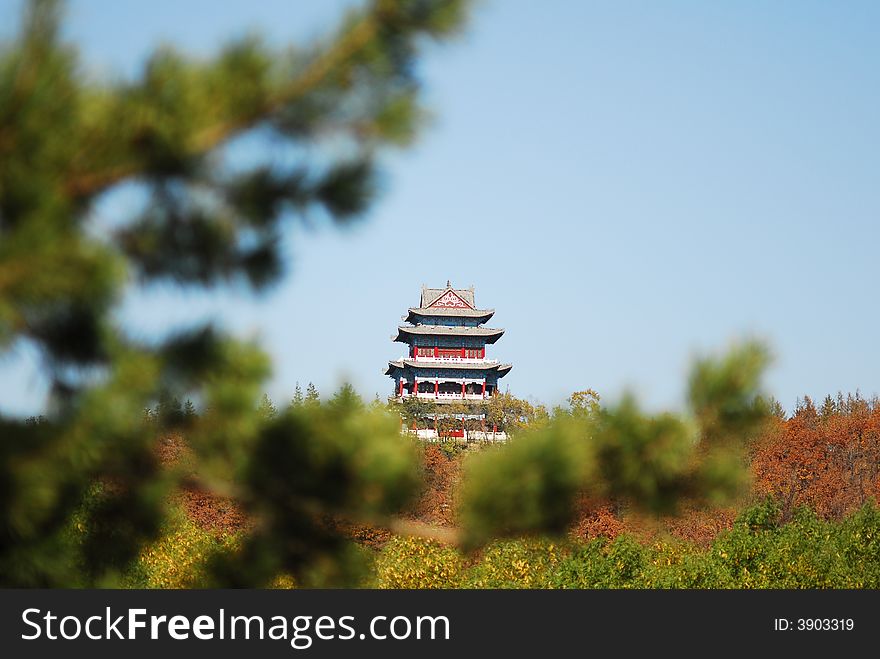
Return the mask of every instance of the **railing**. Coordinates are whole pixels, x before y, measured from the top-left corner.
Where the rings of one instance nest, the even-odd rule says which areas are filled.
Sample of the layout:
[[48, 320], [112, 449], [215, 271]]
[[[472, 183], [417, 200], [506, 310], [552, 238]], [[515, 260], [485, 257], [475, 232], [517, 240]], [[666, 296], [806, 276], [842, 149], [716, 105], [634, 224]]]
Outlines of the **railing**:
[[433, 357], [419, 356], [415, 357], [409, 356], [399, 358], [402, 360], [406, 359], [406, 360], [430, 363], [439, 363], [476, 362], [488, 364], [496, 364], [500, 363], [499, 360], [493, 359], [470, 358], [455, 357]]
[[[463, 398], [460, 390], [459, 392], [449, 393], [440, 392], [436, 394], [433, 392], [419, 392], [415, 397], [422, 399], [438, 399], [449, 400], [453, 399], [464, 400], [479, 400], [488, 399], [491, 395], [487, 392], [486, 394], [476, 393], [477, 394], [467, 393]], [[412, 397], [413, 395], [405, 392], [402, 398]]]
[[[463, 433], [464, 436], [458, 438], [468, 442], [473, 441], [496, 442], [506, 442], [509, 438], [505, 431], [500, 431], [495, 432], [489, 431], [474, 431], [468, 430]], [[410, 429], [403, 429], [401, 433], [415, 436], [422, 440], [429, 442], [438, 442], [447, 439], [438, 435], [437, 431], [433, 429], [420, 429], [416, 430]]]

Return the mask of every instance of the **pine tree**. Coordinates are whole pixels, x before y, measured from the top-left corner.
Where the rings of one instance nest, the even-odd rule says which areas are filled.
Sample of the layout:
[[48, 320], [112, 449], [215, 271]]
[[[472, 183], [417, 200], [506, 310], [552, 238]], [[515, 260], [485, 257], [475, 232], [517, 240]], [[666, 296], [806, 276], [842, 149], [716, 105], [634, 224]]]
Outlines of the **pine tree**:
[[835, 401], [830, 394], [824, 398], [822, 406], [819, 412], [821, 418], [826, 421], [833, 417], [838, 412]]
[[[367, 409], [349, 394], [324, 405], [311, 382], [301, 405], [267, 419], [257, 413], [270, 362], [256, 344], [236, 340], [210, 325], [146, 339], [127, 333], [115, 316], [127, 287], [169, 282], [198, 291], [243, 283], [259, 291], [277, 281], [285, 272], [279, 248], [282, 223], [318, 211], [342, 225], [365, 213], [375, 195], [377, 158], [385, 147], [408, 145], [419, 125], [418, 55], [428, 38], [446, 39], [462, 24], [467, 3], [454, 0], [376, 0], [348, 14], [337, 33], [315, 46], [275, 51], [254, 38], [231, 44], [210, 60], [193, 60], [168, 47], [154, 53], [134, 80], [105, 81], [82, 70], [74, 46], [64, 42], [59, 1], [31, 0], [16, 39], [0, 46], [0, 355], [22, 340], [39, 349], [51, 387], [51, 402], [41, 423], [0, 416], [0, 586], [87, 586], [112, 584], [164, 526], [167, 502], [180, 474], [158, 464], [156, 427], [141, 420], [164, 392], [174, 392], [166, 408], [175, 414], [181, 397], [198, 400], [202, 411], [186, 431], [202, 487], [234, 492], [246, 515], [260, 521], [242, 537], [240, 551], [217, 556], [209, 585], [262, 587], [286, 572], [305, 584], [324, 565], [343, 583], [349, 576], [345, 538], [328, 519], [375, 522], [399, 529], [395, 516], [419, 487], [418, 456], [390, 414]], [[740, 445], [764, 415], [759, 380], [767, 356], [759, 346], [745, 345], [720, 358], [698, 361], [690, 377], [687, 415], [646, 414], [631, 397], [588, 418], [559, 418], [499, 449], [480, 452], [469, 465], [462, 493], [460, 540], [472, 546], [502, 534], [561, 531], [582, 492], [608, 494], [651, 510], [670, 510], [684, 497], [720, 500], [742, 481]], [[116, 219], [113, 232], [95, 231], [92, 211], [99, 196], [133, 182], [150, 197], [142, 210]], [[241, 135], [267, 136], [300, 156], [231, 167], [225, 145]], [[512, 427], [535, 416], [530, 404], [498, 405], [497, 416]]]
[[260, 401], [257, 412], [261, 420], [269, 420], [277, 416], [277, 409], [268, 394], [264, 393]]
[[[463, 24], [466, 3], [455, 0], [374, 1], [346, 15], [335, 34], [307, 47], [273, 49], [254, 37], [233, 42], [210, 59], [193, 59], [168, 46], [156, 51], [132, 80], [103, 79], [81, 66], [75, 45], [65, 42], [60, 1], [30, 0], [16, 38], [0, 44], [0, 355], [23, 340], [39, 350], [52, 391], [45, 424], [29, 425], [22, 418], [0, 417], [0, 482], [15, 484], [0, 491], [0, 586], [104, 584], [128, 564], [163, 524], [165, 492], [175, 484], [155, 460], [155, 428], [141, 422], [143, 409], [153, 406], [163, 388], [202, 402], [203, 412], [187, 435], [207, 486], [259, 471], [260, 447], [265, 439], [255, 410], [270, 364], [256, 344], [234, 340], [211, 325], [172, 332], [163, 340], [128, 335], [114, 317], [126, 287], [168, 282], [199, 291], [242, 283], [262, 291], [285, 273], [279, 249], [282, 224], [317, 211], [342, 225], [367, 211], [375, 195], [376, 161], [383, 148], [407, 146], [420, 124], [418, 54], [430, 39], [445, 40]], [[134, 183], [150, 197], [142, 209], [114, 219], [114, 230], [95, 230], [93, 212], [96, 200], [118, 186]], [[273, 159], [269, 150], [260, 163], [230, 166], [227, 143], [247, 133], [302, 155], [296, 159]], [[71, 520], [98, 483], [106, 483], [99, 505], [88, 505], [88, 537], [70, 539]], [[329, 494], [336, 509], [359, 508], [365, 482]], [[296, 534], [304, 562], [330, 546], [321, 533], [310, 539]], [[269, 504], [252, 491], [241, 498], [247, 509], [264, 511]], [[381, 468], [370, 476], [378, 493], [391, 473]], [[279, 549], [270, 552], [280, 569], [294, 561]], [[375, 513], [387, 499], [372, 498]]]
[[303, 393], [301, 388], [299, 382], [297, 382], [295, 388], [294, 394], [291, 403], [292, 406], [297, 407], [302, 405], [304, 401]]
[[769, 396], [767, 400], [767, 405], [768, 415], [784, 421], [787, 417], [786, 411], [779, 400], [772, 396]]
[[362, 408], [364, 405], [363, 401], [350, 383], [344, 383], [329, 401], [328, 405], [341, 405], [350, 406], [356, 408]]

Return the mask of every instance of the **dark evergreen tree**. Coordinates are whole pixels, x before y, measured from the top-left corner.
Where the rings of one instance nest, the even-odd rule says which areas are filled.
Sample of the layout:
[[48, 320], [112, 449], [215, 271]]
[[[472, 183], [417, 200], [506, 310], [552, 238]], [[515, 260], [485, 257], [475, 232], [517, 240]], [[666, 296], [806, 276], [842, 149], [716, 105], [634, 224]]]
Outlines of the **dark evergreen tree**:
[[274, 418], [277, 414], [277, 409], [268, 394], [264, 393], [260, 401], [257, 412], [261, 420], [268, 420]]
[[195, 406], [191, 400], [187, 399], [184, 405], [184, 409], [183, 411], [185, 424], [193, 421], [197, 418], [198, 414], [196, 410]]
[[[0, 482], [11, 484], [0, 491], [0, 586], [106, 584], [160, 528], [170, 479], [155, 460], [155, 430], [140, 420], [164, 390], [200, 401], [204, 411], [186, 437], [198, 457], [205, 488], [257, 468], [261, 436], [256, 409], [269, 361], [254, 344], [233, 340], [213, 327], [181, 328], [164, 342], [125, 334], [113, 315], [126, 287], [169, 281], [188, 288], [207, 289], [240, 282], [262, 291], [285, 272], [279, 250], [282, 224], [318, 211], [340, 225], [361, 216], [375, 198], [376, 158], [383, 147], [408, 145], [419, 124], [418, 52], [431, 39], [445, 39], [462, 25], [466, 3], [455, 0], [376, 0], [348, 13], [333, 35], [308, 47], [275, 49], [254, 37], [233, 42], [211, 59], [193, 59], [168, 46], [157, 50], [134, 79], [103, 79], [83, 69], [75, 45], [65, 42], [60, 1], [30, 0], [15, 38], [0, 44], [0, 355], [22, 340], [39, 350], [52, 390], [45, 423], [35, 425], [18, 418], [0, 417]], [[95, 231], [93, 205], [107, 191], [134, 182], [150, 195], [142, 210], [113, 219], [114, 231]], [[246, 166], [230, 166], [227, 143], [248, 132], [300, 155], [295, 158], [271, 158]], [[90, 506], [84, 526], [94, 530], [84, 542], [66, 539], [81, 502], [98, 482], [112, 482], [98, 505]], [[296, 535], [304, 553], [321, 553], [324, 542]], [[373, 472], [379, 488], [386, 471]], [[343, 511], [347, 500], [336, 499], [333, 505]]]
[[[341, 225], [361, 215], [374, 199], [376, 158], [384, 147], [409, 144], [418, 125], [418, 54], [428, 39], [446, 39], [462, 24], [466, 3], [455, 0], [375, 0], [348, 14], [332, 37], [310, 47], [276, 51], [254, 38], [232, 43], [208, 61], [189, 58], [169, 47], [155, 52], [134, 80], [103, 80], [82, 70], [75, 47], [64, 41], [59, 2], [31, 0], [16, 38], [0, 46], [0, 354], [23, 340], [39, 350], [52, 389], [43, 422], [0, 416], [0, 586], [83, 586], [112, 584], [166, 520], [166, 503], [180, 473], [158, 464], [155, 426], [143, 423], [143, 410], [173, 391], [157, 410], [160, 423], [177, 418], [181, 397], [198, 400], [202, 411], [185, 432], [197, 469], [186, 477], [235, 496], [248, 516], [260, 522], [244, 533], [241, 551], [219, 556], [213, 571], [215, 585], [265, 585], [282, 572], [305, 582], [322, 565], [337, 583], [348, 578], [344, 537], [329, 518], [389, 524], [419, 486], [416, 454], [391, 415], [366, 408], [346, 392], [323, 405], [313, 384], [308, 385], [303, 406], [261, 419], [259, 400], [271, 365], [256, 345], [231, 338], [212, 326], [179, 328], [166, 339], [126, 334], [114, 315], [127, 287], [166, 281], [201, 290], [241, 283], [262, 291], [285, 272], [279, 248], [282, 224], [318, 211]], [[479, 453], [470, 466], [462, 497], [463, 541], [474, 545], [498, 534], [557, 531], [570, 519], [576, 497], [584, 490], [628, 499], [650, 510], [668, 510], [682, 497], [718, 498], [734, 490], [742, 474], [736, 448], [762, 416], [758, 383], [766, 355], [750, 344], [720, 359], [699, 361], [691, 375], [688, 415], [645, 414], [631, 398], [596, 414], [560, 419], [499, 449]], [[114, 218], [113, 232], [95, 232], [93, 208], [102, 194], [132, 182], [150, 196], [140, 212]], [[231, 167], [226, 144], [245, 133], [288, 147], [293, 157]], [[528, 416], [526, 407], [506, 420], [512, 424]]]
[[309, 382], [307, 386], [305, 398], [305, 403], [311, 405], [316, 404], [320, 402], [320, 396], [318, 390], [312, 382]]
[[299, 383], [297, 381], [293, 397], [291, 401], [291, 405], [295, 407], [303, 404], [304, 400], [303, 393]]

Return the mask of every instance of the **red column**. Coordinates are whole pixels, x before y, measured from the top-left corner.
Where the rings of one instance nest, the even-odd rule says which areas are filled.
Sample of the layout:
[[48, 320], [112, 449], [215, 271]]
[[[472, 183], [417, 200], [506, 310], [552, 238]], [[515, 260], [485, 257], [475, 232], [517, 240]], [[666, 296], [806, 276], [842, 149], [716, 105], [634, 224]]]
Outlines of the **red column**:
[[486, 388], [486, 381], [484, 378], [482, 385], [482, 397], [485, 398]]
[[399, 396], [403, 398], [403, 394], [404, 384], [402, 377], [399, 382]]
[[481, 358], [484, 359], [485, 359], [485, 345], [481, 350]]
[[434, 357], [435, 359], [438, 358], [438, 346], [435, 345], [434, 348]]
[[413, 389], [413, 396], [416, 396], [418, 392], [418, 381], [417, 377], [414, 378]]
[[462, 397], [464, 400], [465, 396], [465, 386], [466, 386], [464, 382], [462, 382]]
[[461, 349], [461, 358], [464, 359], [466, 355], [465, 354], [465, 349], [463, 346]]
[[435, 398], [438, 397], [439, 391], [439, 379], [437, 380], [435, 380]]

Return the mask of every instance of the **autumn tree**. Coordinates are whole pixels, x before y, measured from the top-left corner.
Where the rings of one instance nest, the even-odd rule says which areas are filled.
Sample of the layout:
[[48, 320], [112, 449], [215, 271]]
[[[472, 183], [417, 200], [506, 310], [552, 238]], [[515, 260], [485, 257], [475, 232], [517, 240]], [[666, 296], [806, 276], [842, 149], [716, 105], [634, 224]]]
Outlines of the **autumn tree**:
[[493, 536], [564, 530], [573, 520], [578, 502], [583, 495], [629, 501], [636, 508], [658, 513], [674, 512], [682, 501], [720, 503], [745, 490], [748, 478], [742, 467], [748, 442], [759, 432], [768, 414], [760, 382], [769, 355], [759, 344], [747, 343], [732, 348], [725, 356], [700, 358], [693, 366], [688, 383], [688, 414], [645, 413], [632, 395], [626, 395], [616, 405], [602, 408], [594, 415], [561, 415], [546, 426], [522, 433], [505, 447], [473, 455], [465, 466], [461, 516], [465, 527], [463, 543], [476, 546]]
[[518, 398], [507, 392], [502, 392], [490, 398], [486, 404], [486, 423], [508, 433], [515, 433], [536, 423], [547, 420], [548, 415], [545, 409], [541, 406], [536, 407], [526, 400]]
[[572, 415], [586, 417], [598, 414], [600, 407], [600, 397], [598, 393], [591, 389], [573, 392], [568, 399], [569, 410]]
[[766, 431], [751, 460], [756, 492], [762, 496], [771, 495], [779, 503], [782, 519], [789, 519], [799, 506], [808, 506], [825, 518], [838, 519], [858, 509], [869, 500], [880, 498], [880, 405], [867, 401], [857, 394], [826, 396], [818, 411], [808, 396], [799, 402], [794, 415], [789, 419], [782, 419]]

